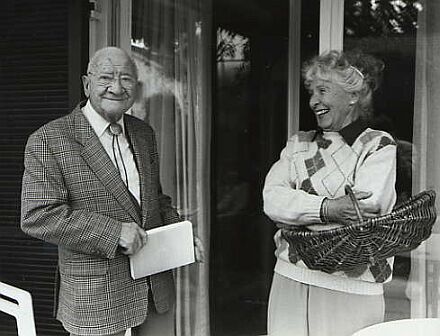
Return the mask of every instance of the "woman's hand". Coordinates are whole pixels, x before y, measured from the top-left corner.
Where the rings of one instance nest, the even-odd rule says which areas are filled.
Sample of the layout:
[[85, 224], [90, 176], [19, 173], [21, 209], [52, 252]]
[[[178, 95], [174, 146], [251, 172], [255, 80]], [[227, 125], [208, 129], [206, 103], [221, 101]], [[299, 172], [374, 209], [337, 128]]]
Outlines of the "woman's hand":
[[[355, 209], [351, 200], [349, 196], [345, 195], [334, 199], [326, 199], [327, 204], [323, 205], [327, 207], [326, 212], [326, 219], [330, 222], [334, 222], [346, 225], [354, 224], [359, 222]], [[360, 191], [358, 192], [354, 191], [354, 195], [358, 201], [359, 207], [363, 218], [365, 219], [378, 216], [380, 210], [379, 206], [371, 204], [365, 204], [361, 201], [370, 197], [373, 193]]]

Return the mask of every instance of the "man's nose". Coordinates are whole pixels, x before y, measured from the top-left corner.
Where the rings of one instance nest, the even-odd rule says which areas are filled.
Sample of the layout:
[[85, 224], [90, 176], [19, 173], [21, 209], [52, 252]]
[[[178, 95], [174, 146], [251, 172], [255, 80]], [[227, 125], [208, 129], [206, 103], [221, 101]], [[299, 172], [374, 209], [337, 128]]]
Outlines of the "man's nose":
[[112, 80], [110, 87], [109, 85], [109, 89], [112, 93], [117, 94], [122, 94], [124, 90], [123, 86], [121, 84], [121, 80], [119, 77], [115, 77], [113, 81]]

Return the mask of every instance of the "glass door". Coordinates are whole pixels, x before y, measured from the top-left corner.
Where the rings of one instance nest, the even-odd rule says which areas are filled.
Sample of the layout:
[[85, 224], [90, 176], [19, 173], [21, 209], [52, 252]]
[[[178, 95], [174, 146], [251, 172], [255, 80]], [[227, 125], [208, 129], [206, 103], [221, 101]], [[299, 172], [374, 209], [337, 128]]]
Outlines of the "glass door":
[[[213, 3], [213, 18], [217, 39], [215, 58], [213, 94], [213, 114], [212, 177], [213, 198], [211, 231], [210, 298], [211, 336], [266, 335], [267, 302], [275, 263], [273, 237], [276, 226], [263, 214], [262, 191], [265, 177], [272, 164], [276, 161], [287, 140], [289, 114], [298, 114], [289, 104], [288, 90], [299, 89], [300, 103], [292, 102], [301, 109], [306, 92], [298, 87], [292, 88], [292, 81], [299, 83], [300, 73], [299, 68], [293, 71], [290, 78], [292, 50], [300, 55], [301, 60], [296, 60], [297, 64], [317, 53], [319, 43], [319, 1], [295, 1], [294, 7], [289, 0], [278, 0], [274, 1], [254, 0], [238, 1], [218, 0]], [[289, 36], [292, 30], [291, 17], [308, 18], [300, 21], [300, 36], [289, 49]], [[294, 9], [302, 13], [290, 13]], [[300, 125], [308, 123], [300, 120]]]
[[272, 236], [275, 228], [263, 212], [261, 193], [265, 175], [284, 145], [287, 134], [288, 22], [289, 0], [265, 1], [252, 0], [239, 2], [227, 1], [214, 1], [214, 26], [217, 33], [216, 67], [214, 89], [214, 108], [213, 141], [212, 151], [214, 199], [211, 235], [211, 279], [210, 283], [211, 311], [211, 332], [212, 336], [252, 335], [265, 334], [267, 303], [274, 263]]
[[[374, 99], [374, 120], [375, 128], [387, 131], [396, 139], [398, 146], [397, 174], [396, 189], [398, 196], [398, 203], [408, 199], [412, 191], [412, 148], [415, 78], [416, 38], [418, 13], [421, 8], [413, 5], [414, 1], [384, 1], [380, 2], [345, 0], [344, 45], [344, 50], [350, 50], [357, 49], [375, 56], [384, 61], [385, 65], [383, 82]], [[385, 284], [386, 320], [409, 318], [411, 314], [410, 301], [406, 293], [406, 289], [411, 267], [411, 253], [396, 255], [392, 282]]]

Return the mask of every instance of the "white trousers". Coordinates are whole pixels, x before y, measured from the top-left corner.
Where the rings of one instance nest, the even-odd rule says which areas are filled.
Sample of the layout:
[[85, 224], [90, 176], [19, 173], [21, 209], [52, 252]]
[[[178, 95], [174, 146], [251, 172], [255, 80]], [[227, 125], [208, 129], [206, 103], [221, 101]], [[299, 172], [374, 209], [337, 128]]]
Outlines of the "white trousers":
[[354, 332], [371, 325], [383, 322], [385, 306], [383, 295], [360, 295], [341, 292], [304, 284], [274, 273], [269, 300], [268, 315], [268, 336], [351, 336]]

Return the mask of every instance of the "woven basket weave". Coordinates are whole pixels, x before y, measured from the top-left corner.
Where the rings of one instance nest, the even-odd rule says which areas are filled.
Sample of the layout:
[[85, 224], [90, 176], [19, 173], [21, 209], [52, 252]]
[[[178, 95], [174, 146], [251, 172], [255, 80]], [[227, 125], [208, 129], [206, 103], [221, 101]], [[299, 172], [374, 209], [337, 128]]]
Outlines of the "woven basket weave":
[[311, 231], [307, 229], [297, 228], [293, 230], [282, 229], [282, 235], [295, 250], [308, 268], [331, 273], [338, 271], [347, 271], [361, 265], [371, 265], [402, 252], [413, 250], [430, 236], [432, 228], [436, 218], [435, 203], [435, 192], [431, 190], [422, 192], [411, 198], [388, 214], [364, 220], [361, 215], [357, 201], [350, 187], [346, 186], [346, 192], [350, 197], [358, 215], [358, 223], [333, 229], [320, 231]]

